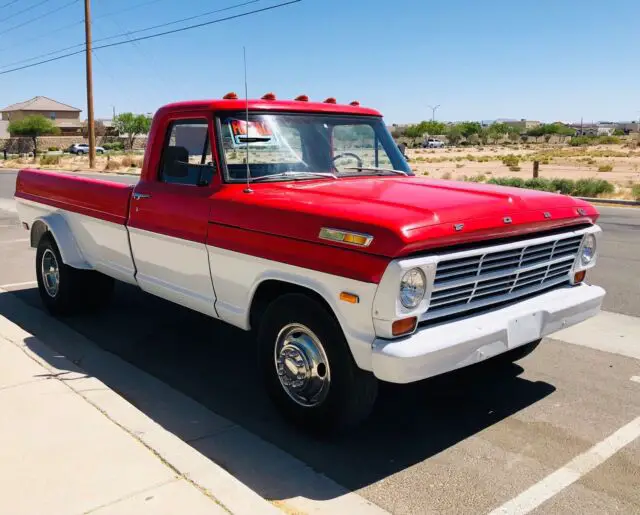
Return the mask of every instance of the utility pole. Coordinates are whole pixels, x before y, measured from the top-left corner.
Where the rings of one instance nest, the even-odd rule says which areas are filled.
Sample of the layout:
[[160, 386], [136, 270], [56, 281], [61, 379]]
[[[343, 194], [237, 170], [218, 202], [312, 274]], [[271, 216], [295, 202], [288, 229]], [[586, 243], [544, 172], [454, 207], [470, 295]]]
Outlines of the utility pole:
[[85, 8], [85, 27], [86, 49], [86, 71], [87, 93], [88, 126], [89, 146], [89, 161], [91, 169], [95, 168], [95, 127], [94, 114], [93, 91], [92, 66], [92, 48], [90, 0], [84, 0]]
[[433, 106], [429, 105], [428, 107], [432, 110], [432, 121], [435, 121], [435, 114], [436, 110], [441, 106], [439, 105]]

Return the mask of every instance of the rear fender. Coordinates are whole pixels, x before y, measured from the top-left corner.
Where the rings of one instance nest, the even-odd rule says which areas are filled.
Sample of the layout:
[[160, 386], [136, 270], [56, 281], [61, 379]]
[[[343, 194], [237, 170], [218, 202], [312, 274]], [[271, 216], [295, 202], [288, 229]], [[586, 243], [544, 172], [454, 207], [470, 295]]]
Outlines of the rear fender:
[[74, 268], [87, 270], [92, 268], [86, 261], [76, 241], [70, 228], [63, 216], [58, 213], [53, 213], [36, 218], [32, 225], [30, 235], [31, 247], [37, 247], [42, 236], [47, 232], [51, 233], [59, 249], [62, 259], [65, 264]]

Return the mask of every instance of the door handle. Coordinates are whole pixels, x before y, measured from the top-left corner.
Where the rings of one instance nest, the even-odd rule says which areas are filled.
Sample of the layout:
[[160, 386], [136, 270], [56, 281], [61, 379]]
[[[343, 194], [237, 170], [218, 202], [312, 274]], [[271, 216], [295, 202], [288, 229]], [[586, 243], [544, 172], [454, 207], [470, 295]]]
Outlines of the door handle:
[[140, 193], [134, 192], [133, 195], [132, 194], [134, 200], [137, 200], [151, 198], [151, 196], [150, 194]]

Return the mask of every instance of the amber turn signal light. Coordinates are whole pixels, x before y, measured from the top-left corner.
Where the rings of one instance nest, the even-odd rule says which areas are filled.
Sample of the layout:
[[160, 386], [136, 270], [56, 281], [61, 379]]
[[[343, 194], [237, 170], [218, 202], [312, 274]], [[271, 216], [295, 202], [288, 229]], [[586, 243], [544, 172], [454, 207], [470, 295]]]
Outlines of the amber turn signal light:
[[339, 297], [341, 301], [344, 301], [350, 303], [355, 304], [359, 303], [359, 297], [356, 295], [351, 293], [345, 292], [341, 292]]
[[586, 275], [586, 271], [581, 271], [574, 274], [574, 284], [576, 284], [580, 283], [585, 280]]
[[392, 336], [401, 336], [410, 333], [414, 331], [417, 323], [417, 317], [409, 317], [411, 318], [402, 319], [394, 321], [392, 325]]

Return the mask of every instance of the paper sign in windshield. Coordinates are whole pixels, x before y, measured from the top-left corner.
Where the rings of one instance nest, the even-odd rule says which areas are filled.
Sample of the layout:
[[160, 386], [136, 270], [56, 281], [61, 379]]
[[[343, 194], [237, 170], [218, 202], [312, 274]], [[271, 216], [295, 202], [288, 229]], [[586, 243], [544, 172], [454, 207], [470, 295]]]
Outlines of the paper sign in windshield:
[[265, 122], [261, 121], [249, 121], [247, 132], [247, 122], [244, 120], [233, 119], [229, 121], [229, 126], [234, 146], [245, 146], [246, 142], [245, 138], [259, 138], [261, 141], [251, 141], [250, 146], [272, 146], [277, 143], [273, 133]]

